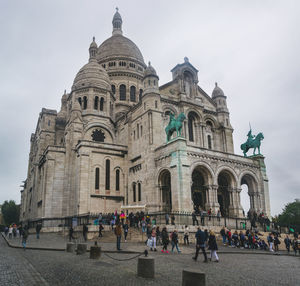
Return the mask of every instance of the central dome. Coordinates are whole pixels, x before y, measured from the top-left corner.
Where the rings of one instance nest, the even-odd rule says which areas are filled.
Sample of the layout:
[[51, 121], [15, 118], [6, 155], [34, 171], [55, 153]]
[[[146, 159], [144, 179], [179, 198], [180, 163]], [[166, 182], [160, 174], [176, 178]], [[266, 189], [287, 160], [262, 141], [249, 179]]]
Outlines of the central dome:
[[108, 59], [109, 58], [116, 57], [120, 58], [121, 57], [129, 58], [134, 60], [138, 60], [139, 62], [144, 63], [144, 60], [142, 55], [139, 49], [134, 42], [120, 34], [116, 34], [106, 40], [99, 46], [97, 54], [97, 59], [99, 63]]

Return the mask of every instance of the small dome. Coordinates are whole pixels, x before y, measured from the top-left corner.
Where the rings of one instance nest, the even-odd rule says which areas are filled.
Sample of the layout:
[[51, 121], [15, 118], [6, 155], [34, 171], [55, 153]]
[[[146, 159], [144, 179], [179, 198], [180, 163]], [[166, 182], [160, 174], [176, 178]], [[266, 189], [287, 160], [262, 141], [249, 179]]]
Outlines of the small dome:
[[222, 96], [224, 97], [225, 95], [223, 91], [217, 84], [218, 83], [215, 83], [215, 87], [212, 93], [212, 98], [219, 97], [217, 96]]
[[122, 18], [119, 12], [118, 13], [118, 8], [116, 8], [116, 11], [113, 17], [113, 22], [117, 20], [122, 21]]
[[148, 66], [145, 70], [144, 74], [144, 78], [148, 76], [154, 76], [158, 77], [156, 72], [154, 68], [153, 69], [153, 65], [152, 67], [150, 62], [149, 61]]
[[89, 62], [80, 69], [75, 78], [73, 83], [72, 90], [74, 90], [87, 87], [96, 87], [108, 90], [112, 89], [111, 88], [109, 76], [102, 66], [98, 64], [96, 60], [90, 60]]
[[96, 48], [97, 50], [98, 47], [95, 41], [95, 37], [93, 37], [93, 40], [91, 44], [90, 43], [90, 48]]

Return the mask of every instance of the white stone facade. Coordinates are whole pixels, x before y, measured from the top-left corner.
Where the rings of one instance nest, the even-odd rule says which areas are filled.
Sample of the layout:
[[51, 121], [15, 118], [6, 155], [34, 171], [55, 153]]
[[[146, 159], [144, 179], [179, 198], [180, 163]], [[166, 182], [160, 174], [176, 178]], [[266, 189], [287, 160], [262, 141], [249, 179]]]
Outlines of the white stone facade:
[[[198, 85], [198, 70], [186, 59], [172, 69], [172, 81], [162, 86], [158, 84], [159, 79], [153, 67], [144, 63], [143, 57], [137, 46], [130, 40], [122, 35], [122, 19], [117, 11], [113, 19], [113, 36], [98, 47], [94, 39], [89, 49], [90, 57], [89, 62], [77, 73], [70, 93], [66, 93], [62, 96], [60, 112], [43, 108], [39, 116], [36, 131], [32, 134], [27, 177], [24, 189], [21, 194], [21, 221], [45, 218], [58, 218], [92, 213], [111, 212], [122, 207], [128, 210], [144, 206], [149, 212], [162, 211], [180, 211], [191, 212], [195, 208], [212, 209], [215, 214], [219, 208], [223, 215], [241, 216], [243, 211], [240, 202], [241, 184], [247, 184], [252, 209], [270, 215], [268, 183], [263, 156], [247, 158], [234, 154], [231, 123], [224, 93], [216, 84], [212, 96], [207, 95]], [[167, 144], [165, 130], [169, 122], [170, 111], [177, 116], [183, 112], [187, 118], [183, 121], [183, 136], [172, 138]]]

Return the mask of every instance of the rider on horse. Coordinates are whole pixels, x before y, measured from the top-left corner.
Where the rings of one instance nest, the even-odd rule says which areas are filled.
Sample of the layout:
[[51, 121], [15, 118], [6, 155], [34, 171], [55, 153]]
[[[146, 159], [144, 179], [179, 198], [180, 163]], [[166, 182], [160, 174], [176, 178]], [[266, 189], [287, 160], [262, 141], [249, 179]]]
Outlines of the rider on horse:
[[246, 144], [249, 144], [254, 140], [255, 136], [256, 135], [252, 135], [252, 130], [250, 129], [247, 135], [248, 138]]

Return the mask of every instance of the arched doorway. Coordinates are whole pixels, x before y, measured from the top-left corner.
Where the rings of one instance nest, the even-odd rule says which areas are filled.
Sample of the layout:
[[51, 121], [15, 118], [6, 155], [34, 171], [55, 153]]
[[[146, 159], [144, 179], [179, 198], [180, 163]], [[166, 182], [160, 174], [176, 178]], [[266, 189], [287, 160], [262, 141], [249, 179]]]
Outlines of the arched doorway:
[[230, 198], [230, 192], [233, 185], [233, 181], [232, 174], [226, 171], [221, 171], [219, 175], [218, 176], [218, 187], [217, 194], [218, 202], [220, 206], [220, 211], [222, 216], [228, 216], [230, 215], [229, 208], [231, 203]]
[[259, 208], [258, 203], [255, 199], [255, 193], [257, 193], [257, 183], [253, 176], [249, 174], [245, 174], [241, 179], [241, 189], [242, 187], [241, 196], [241, 204], [244, 210], [245, 215], [247, 215], [249, 211], [255, 211], [257, 212]]
[[208, 188], [205, 184], [205, 180], [203, 175], [201, 171], [196, 169], [195, 169], [192, 174], [192, 180], [191, 195], [194, 206], [194, 210], [199, 213], [201, 209], [203, 210], [205, 209], [206, 199], [206, 192]]
[[160, 187], [161, 195], [161, 207], [162, 211], [169, 212], [172, 210], [172, 202], [171, 183], [171, 175], [169, 171], [167, 170], [162, 170], [159, 176], [158, 182]]

